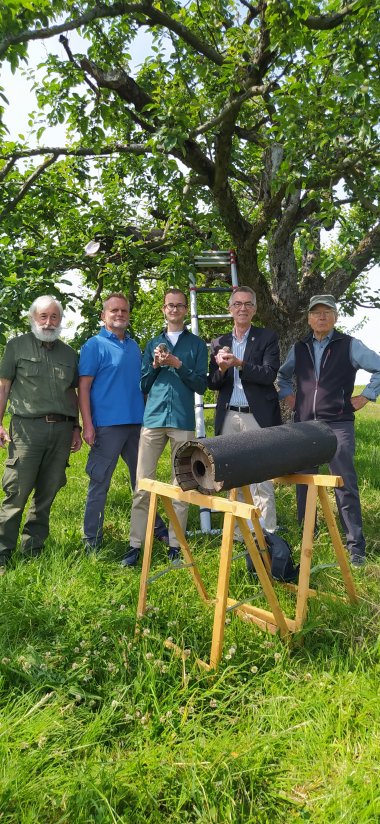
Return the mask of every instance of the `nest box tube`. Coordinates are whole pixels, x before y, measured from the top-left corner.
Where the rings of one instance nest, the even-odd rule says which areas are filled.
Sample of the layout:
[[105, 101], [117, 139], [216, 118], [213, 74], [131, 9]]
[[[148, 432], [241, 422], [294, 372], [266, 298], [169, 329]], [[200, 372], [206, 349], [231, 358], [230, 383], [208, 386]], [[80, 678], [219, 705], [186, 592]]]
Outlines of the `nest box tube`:
[[280, 476], [302, 471], [305, 467], [316, 466], [330, 461], [336, 452], [337, 443], [335, 435], [327, 424], [317, 421], [310, 421], [265, 428], [249, 432], [187, 441], [177, 449], [174, 461], [175, 476], [183, 491], [195, 489], [202, 493], [210, 494], [268, 480]]

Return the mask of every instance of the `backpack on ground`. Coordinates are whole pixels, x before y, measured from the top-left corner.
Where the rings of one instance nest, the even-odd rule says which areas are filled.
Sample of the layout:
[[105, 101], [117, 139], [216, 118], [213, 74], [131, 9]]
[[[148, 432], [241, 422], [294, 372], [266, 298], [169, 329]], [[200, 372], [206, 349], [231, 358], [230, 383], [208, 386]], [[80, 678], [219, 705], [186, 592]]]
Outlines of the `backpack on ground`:
[[[274, 579], [283, 582], [294, 582], [298, 581], [299, 569], [299, 564], [295, 566], [291, 549], [287, 541], [276, 533], [270, 533], [263, 529], [264, 535], [271, 561], [271, 574]], [[246, 560], [247, 569], [249, 573], [255, 575], [256, 571], [254, 567], [249, 553], [246, 553]]]

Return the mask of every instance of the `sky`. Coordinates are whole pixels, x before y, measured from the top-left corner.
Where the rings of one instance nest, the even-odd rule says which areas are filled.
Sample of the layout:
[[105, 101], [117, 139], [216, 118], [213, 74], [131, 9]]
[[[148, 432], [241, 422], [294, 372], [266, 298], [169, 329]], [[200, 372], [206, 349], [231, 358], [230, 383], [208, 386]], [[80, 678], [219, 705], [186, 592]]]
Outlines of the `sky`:
[[[0, 84], [3, 88], [10, 104], [6, 109], [4, 120], [10, 132], [9, 138], [13, 139], [22, 133], [27, 139], [29, 134], [28, 113], [37, 107], [30, 83], [24, 71], [17, 71], [13, 76], [7, 63], [3, 63], [0, 69]], [[380, 309], [359, 309], [355, 314], [354, 318], [343, 317], [340, 325], [345, 331], [358, 337], [370, 348], [378, 352], [380, 348]], [[53, 38], [45, 43], [37, 41], [29, 43], [29, 65], [35, 67], [45, 59], [48, 53], [54, 53], [61, 56], [65, 53], [57, 38]], [[60, 125], [47, 129], [41, 140], [44, 146], [64, 145], [65, 137], [64, 128]], [[132, 57], [132, 64], [136, 66], [143, 60], [150, 48], [150, 37], [146, 35], [129, 49]], [[75, 32], [70, 34], [70, 45], [73, 52], [78, 51], [85, 52], [87, 44]], [[375, 265], [368, 275], [368, 283], [372, 289], [378, 288], [380, 284], [380, 267]], [[357, 384], [368, 383], [368, 374], [361, 370], [357, 374]], [[355, 328], [364, 321], [364, 325], [359, 329]], [[39, 71], [39, 77], [44, 76]]]

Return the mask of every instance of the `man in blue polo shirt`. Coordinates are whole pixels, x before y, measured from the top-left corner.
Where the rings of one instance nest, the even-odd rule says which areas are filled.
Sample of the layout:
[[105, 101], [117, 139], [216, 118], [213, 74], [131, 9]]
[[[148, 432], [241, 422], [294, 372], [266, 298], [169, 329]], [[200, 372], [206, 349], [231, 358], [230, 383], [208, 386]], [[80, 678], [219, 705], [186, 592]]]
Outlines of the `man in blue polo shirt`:
[[[89, 339], [81, 349], [79, 365], [79, 404], [83, 422], [83, 438], [91, 448], [85, 471], [90, 476], [84, 519], [84, 535], [87, 548], [98, 549], [102, 541], [105, 503], [112, 476], [120, 455], [129, 468], [132, 490], [135, 486], [137, 459], [140, 434], [144, 411], [144, 398], [139, 386], [141, 374], [141, 353], [137, 344], [126, 331], [129, 321], [129, 301], [122, 293], [112, 293], [104, 302], [101, 316], [104, 326], [97, 335]], [[167, 542], [167, 529], [160, 517], [156, 522], [156, 536]]]

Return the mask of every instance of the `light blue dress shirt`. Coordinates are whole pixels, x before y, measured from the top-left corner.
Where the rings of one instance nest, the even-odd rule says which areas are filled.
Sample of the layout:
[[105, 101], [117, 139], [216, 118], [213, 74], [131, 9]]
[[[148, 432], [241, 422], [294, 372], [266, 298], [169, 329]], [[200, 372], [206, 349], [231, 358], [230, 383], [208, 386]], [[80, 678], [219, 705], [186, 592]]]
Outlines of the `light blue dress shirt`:
[[[244, 406], [249, 406], [249, 403], [243, 389], [240, 370], [236, 367], [234, 367], [234, 385], [232, 394], [230, 400], [230, 405], [243, 407]], [[244, 354], [249, 334], [251, 330], [251, 327], [249, 327], [241, 340], [238, 340], [233, 331], [232, 338], [232, 352], [235, 357], [240, 360], [244, 360]]]

